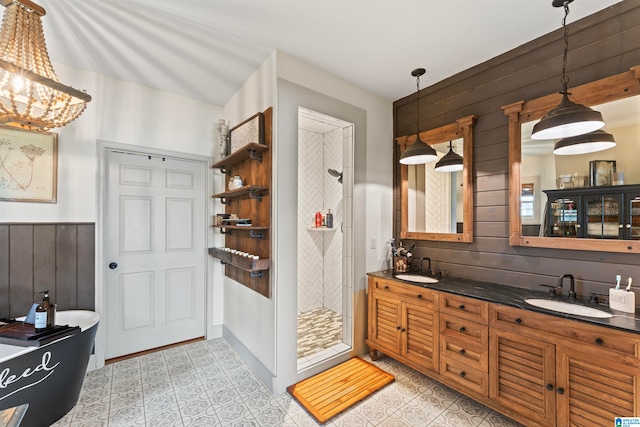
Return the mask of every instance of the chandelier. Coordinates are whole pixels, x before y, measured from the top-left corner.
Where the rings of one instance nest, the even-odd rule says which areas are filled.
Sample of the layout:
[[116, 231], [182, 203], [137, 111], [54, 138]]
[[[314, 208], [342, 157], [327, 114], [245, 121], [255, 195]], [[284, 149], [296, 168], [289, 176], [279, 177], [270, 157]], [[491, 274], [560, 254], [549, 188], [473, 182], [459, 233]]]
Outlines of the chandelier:
[[0, 0], [6, 8], [0, 32], [0, 124], [18, 127], [29, 130], [46, 131], [52, 128], [64, 126], [74, 120], [82, 114], [92, 97], [85, 92], [63, 84], [55, 74], [47, 51], [41, 19], [46, 13], [42, 7], [28, 0]]

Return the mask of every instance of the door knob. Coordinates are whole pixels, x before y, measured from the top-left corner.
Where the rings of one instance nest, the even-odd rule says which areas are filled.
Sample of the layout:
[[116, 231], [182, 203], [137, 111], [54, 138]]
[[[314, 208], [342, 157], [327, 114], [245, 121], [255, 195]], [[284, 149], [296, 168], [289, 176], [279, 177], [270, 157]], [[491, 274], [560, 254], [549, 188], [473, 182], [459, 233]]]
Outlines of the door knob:
[[117, 268], [118, 266], [119, 265], [115, 262], [111, 262], [108, 266], [112, 270]]

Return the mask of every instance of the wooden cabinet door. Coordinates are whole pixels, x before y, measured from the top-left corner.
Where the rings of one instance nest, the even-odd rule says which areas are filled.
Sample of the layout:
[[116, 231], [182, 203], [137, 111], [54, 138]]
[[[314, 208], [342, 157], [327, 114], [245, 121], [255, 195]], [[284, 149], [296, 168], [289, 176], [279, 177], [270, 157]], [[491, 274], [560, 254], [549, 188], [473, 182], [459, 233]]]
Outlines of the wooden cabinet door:
[[614, 424], [615, 417], [630, 417], [639, 416], [640, 376], [640, 368], [637, 360], [626, 359], [621, 355], [619, 361], [584, 351], [584, 347], [576, 348], [565, 346], [557, 346], [557, 426], [568, 426], [599, 427]]
[[379, 292], [372, 292], [370, 298], [371, 306], [369, 316], [369, 340], [382, 349], [390, 350], [394, 353], [400, 353], [400, 348], [402, 332], [401, 304], [400, 300], [383, 295]]
[[432, 305], [421, 302], [402, 302], [402, 315], [403, 319], [402, 332], [402, 341], [401, 346], [402, 352], [406, 358], [435, 372], [438, 372], [438, 316]]
[[555, 387], [555, 345], [514, 333], [490, 328], [490, 359], [489, 376], [490, 398], [505, 409], [505, 413], [517, 413], [534, 423], [542, 425], [555, 425], [556, 418], [555, 405], [556, 392]]

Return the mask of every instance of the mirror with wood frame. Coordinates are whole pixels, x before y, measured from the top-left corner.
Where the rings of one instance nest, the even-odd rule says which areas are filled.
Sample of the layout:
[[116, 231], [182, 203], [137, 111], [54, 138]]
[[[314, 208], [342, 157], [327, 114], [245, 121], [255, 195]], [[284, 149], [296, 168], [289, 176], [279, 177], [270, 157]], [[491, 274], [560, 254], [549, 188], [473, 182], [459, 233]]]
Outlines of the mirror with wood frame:
[[[463, 158], [463, 170], [456, 172], [439, 172], [434, 170], [436, 162], [423, 165], [408, 165], [400, 164], [401, 174], [401, 239], [445, 241], [471, 243], [473, 239], [473, 125], [476, 117], [472, 115], [459, 119], [455, 122], [419, 133], [422, 141], [434, 147], [441, 158], [447, 153], [450, 147]], [[396, 137], [401, 153], [416, 140], [416, 135]]]
[[[640, 177], [636, 178], [637, 159], [628, 158], [638, 150], [628, 145], [636, 144], [640, 125], [640, 116], [630, 125], [618, 111], [623, 110], [627, 117], [631, 106], [636, 109], [640, 101], [640, 65], [626, 72], [569, 89], [572, 102], [588, 106], [602, 113], [605, 123], [604, 130], [614, 135], [617, 143], [616, 147], [596, 153], [559, 156], [545, 153], [545, 144], [553, 147], [553, 141], [542, 142], [529, 140], [532, 126], [559, 103], [562, 95], [557, 93], [529, 101], [521, 101], [501, 107], [509, 119], [509, 245], [547, 248], [629, 253], [640, 253], [640, 227], [634, 227], [634, 221], [640, 223]], [[609, 174], [609, 182], [599, 182], [594, 165], [614, 166], [618, 164], [618, 175], [626, 176], [625, 181], [614, 181]], [[621, 175], [621, 169], [628, 172]]]

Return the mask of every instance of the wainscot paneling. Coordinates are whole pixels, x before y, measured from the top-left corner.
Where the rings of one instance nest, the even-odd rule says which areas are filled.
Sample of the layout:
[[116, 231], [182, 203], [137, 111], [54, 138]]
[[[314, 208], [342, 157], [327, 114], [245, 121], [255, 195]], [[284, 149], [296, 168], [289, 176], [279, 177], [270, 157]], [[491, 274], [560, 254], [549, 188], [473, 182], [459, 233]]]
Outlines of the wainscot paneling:
[[[446, 242], [417, 241], [413, 252], [416, 257], [426, 256], [431, 257], [434, 271], [440, 270], [455, 276], [483, 280], [521, 287], [538, 289], [540, 283], [554, 284], [562, 273], [573, 273], [577, 278], [576, 287], [580, 296], [588, 296], [590, 292], [606, 293], [615, 275], [640, 278], [640, 256], [636, 254], [607, 253], [509, 246], [508, 237], [508, 120], [500, 107], [514, 102], [536, 98], [559, 91], [563, 46], [561, 22], [562, 9], [558, 9], [558, 29], [501, 55], [425, 88], [420, 91], [420, 130], [435, 128], [472, 114], [478, 117], [474, 127], [474, 166], [475, 234], [473, 243], [465, 244]], [[640, 63], [640, 0], [626, 0], [573, 23], [569, 14], [570, 47], [568, 72], [571, 87], [624, 72]], [[394, 102], [394, 137], [416, 134], [416, 93]], [[398, 166], [399, 150], [397, 146], [394, 155], [394, 236], [400, 233], [400, 170]], [[425, 82], [429, 81], [428, 64], [415, 64], [427, 67]]]
[[93, 310], [95, 298], [95, 224], [75, 224], [69, 223], [47, 224], [0, 224], [0, 318], [7, 319], [25, 315], [33, 303], [41, 301], [43, 296], [37, 293], [49, 289], [52, 302], [56, 302], [58, 310], [79, 309]]

